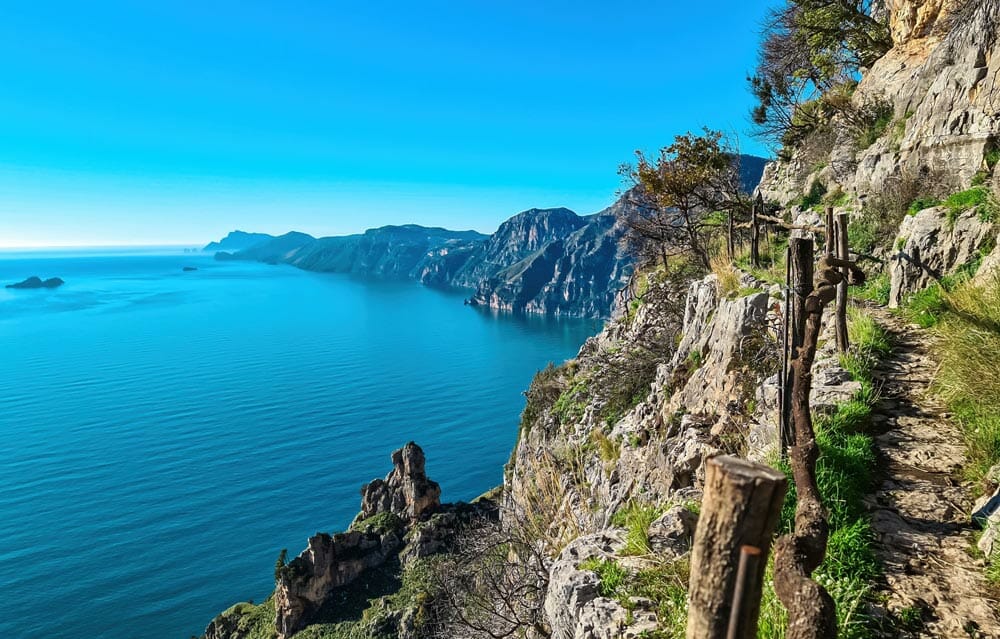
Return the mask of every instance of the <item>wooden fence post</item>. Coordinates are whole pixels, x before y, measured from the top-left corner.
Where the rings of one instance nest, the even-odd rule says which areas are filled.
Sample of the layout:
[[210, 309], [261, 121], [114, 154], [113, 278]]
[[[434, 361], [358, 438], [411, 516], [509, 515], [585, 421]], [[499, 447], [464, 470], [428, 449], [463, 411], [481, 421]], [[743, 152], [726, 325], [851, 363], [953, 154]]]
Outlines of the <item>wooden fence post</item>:
[[751, 265], [755, 268], [759, 268], [760, 264], [759, 251], [760, 230], [759, 226], [758, 215], [762, 210], [764, 204], [762, 195], [759, 190], [751, 208], [751, 225], [750, 229], [751, 233], [750, 241], [751, 261]]
[[[769, 551], [787, 488], [787, 480], [784, 474], [769, 467], [722, 454], [707, 461], [704, 495], [691, 557], [690, 602], [686, 639], [752, 639], [756, 637], [762, 585]], [[742, 582], [738, 577], [741, 562], [743, 566]], [[733, 600], [736, 594], [740, 595], [739, 602]], [[735, 634], [730, 634], [732, 620]]]
[[[844, 278], [838, 285], [836, 303], [836, 336], [838, 351], [845, 354], [850, 346], [849, 342], [847, 320], [848, 278], [849, 273], [847, 267], [842, 267], [841, 272]], [[837, 243], [836, 257], [846, 262], [849, 258], [848, 229], [849, 218], [847, 213], [840, 213], [837, 217], [836, 225], [837, 231], [836, 235]]]
[[832, 256], [836, 254], [836, 235], [837, 229], [834, 214], [834, 210], [832, 206], [828, 206], [826, 209], [826, 222], [825, 245], [826, 254]]
[[734, 219], [735, 215], [733, 210], [731, 208], [728, 212], [727, 245], [728, 257], [731, 263], [735, 262], [736, 256], [734, 232]]
[[792, 237], [789, 241], [786, 282], [788, 283], [787, 290], [785, 320], [787, 328], [784, 334], [785, 350], [783, 354], [784, 365], [782, 370], [781, 397], [781, 413], [779, 423], [780, 450], [782, 458], [786, 458], [788, 448], [795, 445], [795, 437], [791, 414], [792, 377], [791, 362], [795, 357], [797, 349], [802, 345], [805, 329], [805, 305], [806, 299], [813, 289], [813, 239]]

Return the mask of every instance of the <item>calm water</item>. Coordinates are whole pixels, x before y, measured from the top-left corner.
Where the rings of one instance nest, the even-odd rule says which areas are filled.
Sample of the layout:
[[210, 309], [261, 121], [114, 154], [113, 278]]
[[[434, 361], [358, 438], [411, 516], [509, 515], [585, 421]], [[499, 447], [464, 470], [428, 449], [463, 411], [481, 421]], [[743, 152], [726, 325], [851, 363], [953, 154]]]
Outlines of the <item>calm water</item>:
[[296, 555], [315, 531], [343, 529], [358, 509], [360, 484], [390, 470], [389, 452], [412, 438], [425, 448], [429, 475], [441, 483], [445, 500], [468, 500], [499, 483], [515, 434], [524, 391], [535, 369], [572, 356], [584, 339], [599, 328], [592, 322], [495, 316], [463, 306], [461, 297], [409, 284], [372, 283], [266, 265], [214, 262], [209, 256], [160, 253], [0, 253], [0, 284], [35, 276], [64, 278], [68, 283], [55, 291], [0, 291], [0, 637], [183, 639], [201, 633], [214, 614], [241, 599], [262, 600], [270, 590], [274, 560], [283, 546]]

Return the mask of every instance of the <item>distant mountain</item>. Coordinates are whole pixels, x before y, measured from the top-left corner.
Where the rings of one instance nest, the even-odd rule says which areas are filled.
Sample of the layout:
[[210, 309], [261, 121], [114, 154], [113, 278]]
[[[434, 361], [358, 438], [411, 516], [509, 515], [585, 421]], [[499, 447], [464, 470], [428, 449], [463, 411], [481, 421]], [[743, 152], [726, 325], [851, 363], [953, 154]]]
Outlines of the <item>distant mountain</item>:
[[[530, 209], [512, 216], [489, 236], [472, 231], [455, 231], [411, 225], [379, 227], [356, 235], [318, 238], [295, 232], [277, 237], [267, 236], [247, 248], [217, 253], [216, 258], [290, 264], [309, 271], [345, 273], [391, 279], [413, 279], [432, 286], [468, 289], [471, 293], [468, 303], [508, 311], [594, 317], [610, 317], [617, 292], [625, 286], [634, 268], [634, 257], [624, 248], [625, 225], [632, 206], [624, 197], [607, 209], [591, 216], [580, 216], [566, 208]], [[767, 159], [741, 155], [741, 182], [747, 193], [757, 187]], [[237, 231], [218, 244], [225, 244]]]
[[272, 235], [260, 233], [249, 233], [237, 230], [231, 232], [224, 238], [217, 242], [212, 242], [205, 246], [202, 250], [208, 252], [226, 251], [231, 252], [246, 250], [269, 240], [274, 239]]
[[740, 173], [741, 185], [744, 191], [748, 193], [752, 193], [761, 181], [765, 165], [772, 160], [755, 156], [745, 154], [740, 156]]
[[632, 258], [619, 246], [623, 231], [609, 212], [583, 218], [567, 208], [525, 210], [504, 222], [494, 234], [488, 236], [472, 231], [456, 231], [412, 225], [379, 227], [356, 235], [318, 238], [295, 232], [269, 239], [244, 250], [216, 253], [217, 260], [245, 260], [289, 264], [309, 271], [345, 273], [391, 279], [413, 279], [432, 286], [459, 288], [474, 292], [469, 303], [511, 311], [523, 311], [601, 317], [610, 315], [615, 294], [625, 283], [632, 267]]

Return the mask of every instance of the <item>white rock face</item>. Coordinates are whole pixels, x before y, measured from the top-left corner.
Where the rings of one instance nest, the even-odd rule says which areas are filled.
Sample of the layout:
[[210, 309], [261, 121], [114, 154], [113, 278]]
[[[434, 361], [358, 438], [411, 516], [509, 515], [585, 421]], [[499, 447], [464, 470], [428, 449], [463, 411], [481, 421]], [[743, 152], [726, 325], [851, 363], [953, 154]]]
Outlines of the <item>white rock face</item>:
[[977, 211], [970, 210], [960, 214], [952, 222], [948, 218], [947, 209], [943, 207], [934, 207], [906, 217], [900, 227], [896, 242], [897, 250], [890, 262], [891, 287], [889, 303], [890, 307], [898, 307], [908, 294], [924, 289], [946, 275], [950, 274], [973, 258], [979, 248], [991, 237], [995, 238], [996, 231], [993, 225], [982, 222]]

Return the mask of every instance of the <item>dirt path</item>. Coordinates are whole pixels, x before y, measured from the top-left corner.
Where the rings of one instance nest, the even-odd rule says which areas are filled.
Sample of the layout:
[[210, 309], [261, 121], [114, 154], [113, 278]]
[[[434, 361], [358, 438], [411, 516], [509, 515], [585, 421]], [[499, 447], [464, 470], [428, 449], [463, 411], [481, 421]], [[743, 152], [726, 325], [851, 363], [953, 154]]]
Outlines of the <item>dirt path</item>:
[[946, 417], [944, 409], [926, 392], [935, 366], [927, 353], [928, 334], [881, 309], [874, 309], [878, 321], [894, 335], [894, 353], [875, 370], [876, 381], [882, 384], [882, 398], [874, 413], [881, 474], [879, 486], [867, 502], [878, 539], [876, 546], [886, 572], [885, 594], [889, 610], [910, 620], [908, 630], [895, 626], [896, 637], [1000, 638], [1000, 602], [990, 597], [983, 581], [983, 563], [969, 554], [974, 545], [974, 529], [969, 522], [972, 499], [967, 487], [962, 486], [958, 475], [964, 455], [959, 431]]

